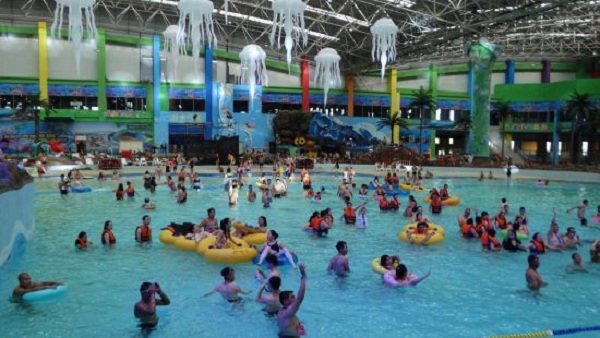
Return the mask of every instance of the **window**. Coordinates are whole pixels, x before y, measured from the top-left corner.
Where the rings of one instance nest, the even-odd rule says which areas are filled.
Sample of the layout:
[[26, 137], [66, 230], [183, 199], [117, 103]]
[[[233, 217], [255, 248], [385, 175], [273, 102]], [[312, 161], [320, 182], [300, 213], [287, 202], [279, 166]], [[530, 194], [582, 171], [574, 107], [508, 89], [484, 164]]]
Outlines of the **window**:
[[146, 109], [146, 98], [118, 97], [107, 97], [107, 108], [110, 110], [136, 110], [140, 111]]
[[95, 108], [97, 109], [98, 103], [97, 97], [88, 97], [66, 96], [49, 96], [49, 102], [50, 106], [54, 109], [78, 109], [91, 110]]
[[448, 144], [451, 145], [455, 144], [454, 143], [454, 138], [449, 138], [448, 140]]
[[194, 111], [198, 112], [205, 111], [205, 99], [169, 99], [169, 111]]

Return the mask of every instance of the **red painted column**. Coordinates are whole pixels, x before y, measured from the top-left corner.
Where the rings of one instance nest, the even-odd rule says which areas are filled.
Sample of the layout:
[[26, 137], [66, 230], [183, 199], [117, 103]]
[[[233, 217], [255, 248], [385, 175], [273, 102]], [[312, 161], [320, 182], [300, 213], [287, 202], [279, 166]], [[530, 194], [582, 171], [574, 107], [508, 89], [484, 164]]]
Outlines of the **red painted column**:
[[301, 74], [302, 101], [302, 111], [309, 112], [310, 107], [309, 106], [310, 102], [309, 101], [309, 89], [310, 85], [309, 68], [308, 58], [307, 55], [302, 55], [301, 58], [302, 60], [300, 64]]
[[347, 98], [348, 96], [347, 103], [347, 116], [352, 117], [354, 116], [354, 90], [356, 82], [355, 80], [355, 76], [351, 74], [347, 74], [346, 77], [346, 82]]

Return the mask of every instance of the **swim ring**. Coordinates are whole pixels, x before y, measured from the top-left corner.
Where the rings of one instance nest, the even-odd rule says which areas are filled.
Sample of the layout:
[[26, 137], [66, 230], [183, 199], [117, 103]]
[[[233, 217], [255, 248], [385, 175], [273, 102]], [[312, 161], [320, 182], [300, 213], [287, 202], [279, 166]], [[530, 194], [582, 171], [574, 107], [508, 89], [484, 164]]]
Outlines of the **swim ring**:
[[[290, 263], [285, 256], [286, 255], [279, 255], [277, 256], [278, 260], [277, 265], [278, 266], [290, 265]], [[260, 259], [260, 254], [258, 254], [252, 258], [252, 263], [257, 265]], [[294, 263], [298, 263], [298, 258], [296, 254], [292, 252], [291, 254], [293, 259]], [[266, 266], [266, 261], [263, 261], [262, 265]]]
[[[456, 196], [452, 196], [447, 199], [442, 201], [442, 205], [445, 206], [454, 206], [460, 204], [460, 197]], [[431, 200], [430, 196], [426, 196], [423, 200], [424, 203], [429, 203], [432, 201]]]
[[[411, 234], [411, 236], [415, 242], [419, 243], [421, 241], [432, 232], [434, 232], [432, 236], [426, 244], [436, 244], [440, 243], [444, 240], [444, 236], [445, 230], [443, 230], [443, 227], [430, 223], [428, 223], [430, 228], [427, 235], [417, 234]], [[403, 241], [409, 243], [408, 237], [406, 232], [411, 231], [416, 228], [416, 223], [411, 223], [403, 228], [398, 234], [398, 238]]]
[[84, 187], [71, 187], [71, 192], [74, 193], [82, 193], [91, 192], [92, 190], [92, 188], [87, 186], [82, 186]]
[[177, 249], [184, 251], [195, 251], [197, 243], [194, 239], [188, 239], [184, 236], [180, 236], [175, 238], [174, 244]]
[[252, 261], [252, 259], [257, 253], [256, 249], [247, 247], [245, 248], [236, 248], [214, 249], [208, 249], [205, 254], [206, 261], [213, 263], [232, 264], [247, 263]]
[[599, 223], [600, 223], [600, 216], [592, 216], [591, 218], [594, 222]]
[[[519, 172], [519, 168], [515, 165], [511, 165], [510, 168], [511, 170], [511, 174], [518, 174]], [[505, 167], [503, 167], [504, 172], [506, 173], [508, 168], [506, 165]]]
[[385, 268], [380, 264], [381, 258], [376, 258], [371, 261], [371, 266], [373, 271], [380, 274], [386, 274], [389, 270]]
[[[215, 244], [216, 240], [216, 236], [212, 235], [210, 235], [210, 236], [203, 239], [199, 242], [195, 248], [196, 252], [204, 256], [209, 249], [209, 246], [213, 246]], [[243, 245], [239, 248], [250, 248], [249, 243], [237, 237], [232, 236], [233, 240]], [[235, 246], [233, 243], [228, 243], [228, 245]], [[215, 249], [218, 250], [228, 250], [226, 249]]]
[[425, 192], [426, 190], [426, 188], [424, 186], [423, 188], [413, 187], [409, 184], [400, 184], [399, 187], [402, 190], [408, 191]]
[[161, 230], [159, 233], [159, 241], [164, 244], [171, 245], [175, 244], [175, 241], [180, 237], [175, 237], [171, 231], [164, 229], [166, 230]]
[[53, 299], [66, 293], [66, 288], [64, 285], [60, 285], [53, 289], [47, 289], [36, 291], [25, 293], [22, 297], [23, 300], [29, 302], [35, 302]]
[[[521, 232], [516, 232], [516, 238], [521, 241], [525, 241], [529, 239], [529, 235]], [[500, 230], [498, 231], [500, 235], [502, 238], [506, 238], [507, 234], [507, 230], [505, 228], [504, 230]]]

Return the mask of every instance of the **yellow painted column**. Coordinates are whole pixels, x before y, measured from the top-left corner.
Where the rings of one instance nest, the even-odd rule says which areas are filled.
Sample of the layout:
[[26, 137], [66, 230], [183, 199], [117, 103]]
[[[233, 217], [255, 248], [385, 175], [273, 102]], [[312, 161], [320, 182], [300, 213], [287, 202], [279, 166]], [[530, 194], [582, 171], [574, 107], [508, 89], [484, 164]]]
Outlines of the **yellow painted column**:
[[[400, 111], [400, 107], [399, 96], [397, 92], [397, 69], [391, 69], [389, 75], [389, 85], [388, 85], [390, 96], [391, 103], [390, 106], [390, 116], [397, 112], [398, 114]], [[392, 132], [393, 136], [392, 144], [398, 143], [394, 141], [399, 139], [399, 128], [395, 128]]]
[[40, 96], [39, 97], [40, 100], [48, 100], [48, 64], [47, 41], [47, 26], [46, 22], [38, 22], [38, 55], [39, 77]]

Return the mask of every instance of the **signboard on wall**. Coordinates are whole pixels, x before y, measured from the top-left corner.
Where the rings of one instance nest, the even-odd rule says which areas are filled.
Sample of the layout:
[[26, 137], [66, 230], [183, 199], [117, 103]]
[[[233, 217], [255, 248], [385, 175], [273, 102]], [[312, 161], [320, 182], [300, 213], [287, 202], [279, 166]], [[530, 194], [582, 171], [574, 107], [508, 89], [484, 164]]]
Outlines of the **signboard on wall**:
[[551, 123], [513, 123], [512, 126], [511, 131], [516, 132], [523, 132], [544, 133], [551, 132], [552, 130], [553, 124]]

